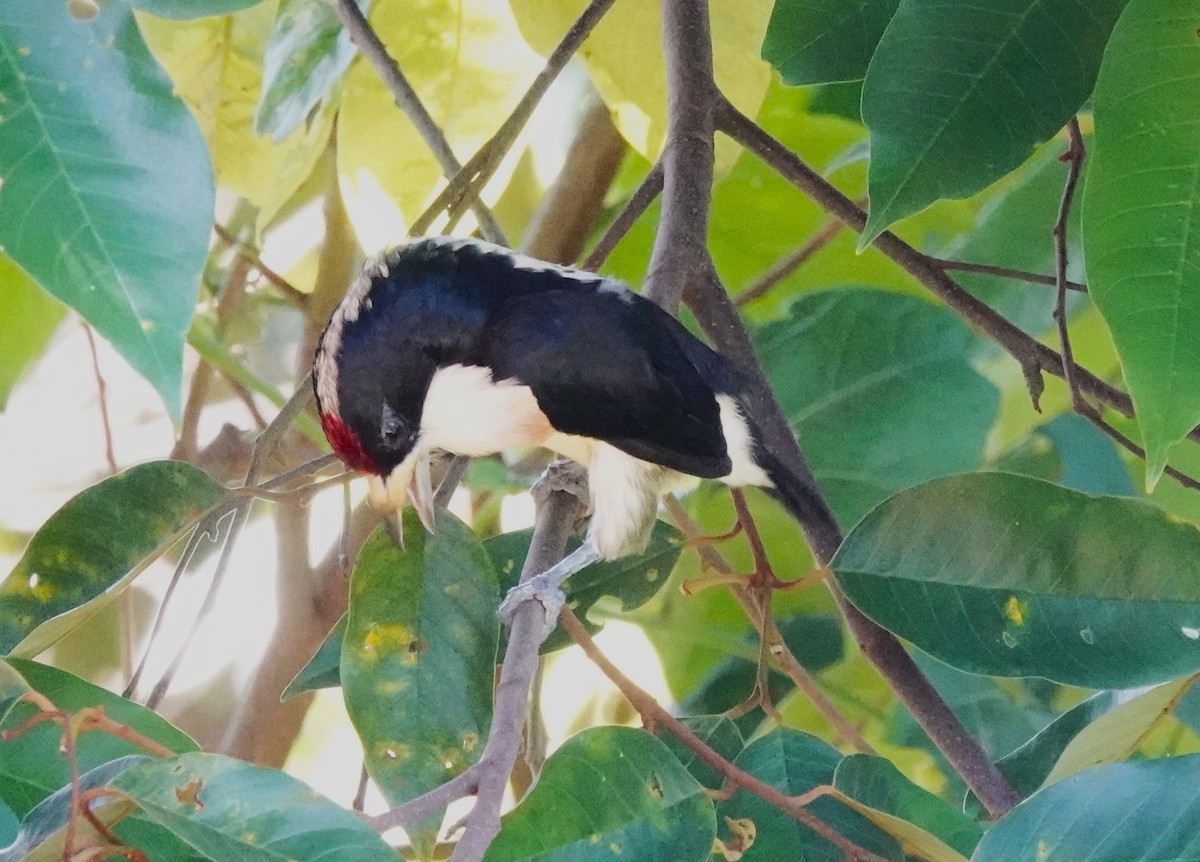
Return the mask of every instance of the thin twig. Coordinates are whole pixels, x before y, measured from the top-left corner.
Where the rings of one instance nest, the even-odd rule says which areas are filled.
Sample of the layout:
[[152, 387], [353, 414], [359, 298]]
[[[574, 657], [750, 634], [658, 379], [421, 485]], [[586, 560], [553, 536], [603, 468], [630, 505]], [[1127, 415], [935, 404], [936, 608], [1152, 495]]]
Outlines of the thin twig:
[[735, 302], [737, 306], [741, 307], [761, 297], [782, 280], [794, 272], [819, 251], [829, 244], [845, 227], [845, 223], [838, 219], [830, 219], [811, 239], [799, 248], [783, 257], [737, 295]]
[[[825, 694], [811, 674], [803, 666], [783, 639], [774, 621], [755, 616], [755, 609], [743, 586], [730, 583], [731, 591], [760, 634], [763, 642], [781, 670], [843, 739], [861, 753], [875, 753], [872, 747], [853, 724], [848, 720]], [[687, 536], [699, 535], [700, 528], [675, 496], [666, 496], [664, 506], [674, 522]], [[733, 569], [726, 557], [712, 544], [701, 544], [695, 546], [705, 565], [725, 576], [732, 575]]]
[[663, 172], [662, 161], [655, 163], [623, 208], [612, 221], [584, 261], [583, 268], [595, 271], [602, 265], [637, 220], [649, 207], [663, 189]]
[[1075, 365], [1069, 334], [1066, 302], [1067, 292], [1068, 246], [1067, 237], [1071, 208], [1086, 152], [1077, 117], [1072, 117], [1067, 127], [1069, 142], [1068, 149], [1062, 158], [1069, 165], [1056, 221], [1052, 230], [1054, 247], [1057, 295], [1054, 317], [1058, 331], [1062, 360], [1063, 378], [1067, 385], [1074, 410], [1079, 413], [1091, 411], [1078, 388], [1075, 377]]
[[[926, 255], [927, 262], [932, 266], [945, 271], [959, 271], [989, 275], [1035, 284], [1055, 287], [1059, 284], [1056, 276], [1039, 274], [1013, 268], [995, 265], [953, 260]], [[1087, 293], [1087, 286], [1081, 283], [1065, 279], [1063, 283], [1068, 290]]]
[[[466, 201], [476, 200], [507, 153], [550, 86], [612, 5], [615, 0], [592, 0], [548, 57], [545, 64], [509, 116], [497, 131], [461, 169], [448, 173], [449, 183], [413, 225], [412, 232], [417, 235], [426, 233], [439, 213], [448, 211], [453, 222]], [[353, 0], [339, 0], [340, 5]]]
[[678, 739], [702, 761], [719, 772], [728, 782], [757, 796], [790, 816], [837, 847], [851, 859], [858, 859], [864, 862], [883, 862], [883, 858], [850, 841], [806, 809], [792, 797], [738, 768], [721, 756], [667, 711], [650, 695], [621, 672], [598, 648], [583, 624], [569, 608], [564, 608], [559, 614], [559, 623], [571, 638], [617, 687], [649, 725], [663, 727]]
[[[446, 176], [453, 176], [461, 170], [461, 166], [441, 129], [430, 114], [359, 8], [355, 0], [336, 0], [336, 10], [339, 18], [362, 55], [368, 60], [391, 92], [397, 105], [414, 126], [434, 155]], [[503, 233], [490, 210], [481, 200], [475, 199], [471, 205], [485, 237], [494, 242], [504, 243]]]
[[99, 357], [94, 335], [90, 326], [85, 321], [82, 325], [88, 343], [97, 389], [99, 407], [105, 444], [105, 457], [110, 473], [114, 475], [118, 472], [114, 449], [113, 434], [109, 414], [109, 410], [107, 398], [107, 385], [99, 366]]
[[309, 294], [299, 290], [286, 279], [264, 263], [261, 258], [261, 252], [246, 241], [229, 232], [223, 225], [214, 222], [213, 227], [214, 233], [236, 253], [242, 260], [249, 264], [262, 275], [265, 280], [275, 287], [296, 305], [303, 308], [309, 298]]

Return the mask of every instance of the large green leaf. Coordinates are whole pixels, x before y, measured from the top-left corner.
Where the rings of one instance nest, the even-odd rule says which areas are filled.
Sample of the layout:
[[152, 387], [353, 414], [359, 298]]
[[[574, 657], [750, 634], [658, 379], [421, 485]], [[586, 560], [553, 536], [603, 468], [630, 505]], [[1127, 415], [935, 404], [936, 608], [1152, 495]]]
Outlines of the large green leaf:
[[357, 816], [312, 790], [304, 783], [281, 772], [218, 755], [195, 752], [140, 764], [120, 773], [109, 783], [137, 803], [145, 815], [170, 831], [210, 859], [226, 862], [276, 862], [283, 859], [304, 862], [334, 859], [352, 859], [358, 862], [396, 862], [396, 853]]
[[0, 306], [4, 311], [0, 318], [0, 412], [4, 409], [11, 390], [27, 366], [40, 355], [64, 314], [65, 308], [45, 292], [5, 254], [0, 253]]
[[849, 535], [830, 564], [851, 601], [875, 620], [948, 664], [976, 673], [1005, 676], [1040, 676], [1066, 683], [1098, 688], [1119, 688], [1164, 681], [1200, 668], [1200, 536], [1194, 526], [1178, 522], [1150, 504], [1138, 500], [1089, 496], [1027, 477], [984, 472], [937, 480], [894, 496], [871, 512]]
[[[120, 697], [64, 671], [26, 660], [9, 658], [0, 667], [8, 667], [20, 674], [32, 689], [47, 697], [61, 710], [72, 713], [88, 707], [101, 707], [109, 718], [174, 751], [191, 751], [197, 748], [193, 741], [151, 710]], [[5, 742], [0, 741], [0, 799], [23, 818], [37, 803], [70, 782], [70, 771], [60, 749], [61, 728], [51, 722], [45, 722]], [[136, 744], [100, 731], [85, 733], [79, 738], [77, 751], [80, 769], [86, 771], [122, 756], [147, 753]], [[18, 703], [0, 724], [0, 730], [14, 730], [38, 711], [31, 703]]]
[[0, 585], [0, 654], [35, 656], [98, 611], [164, 550], [177, 541], [205, 510], [217, 503], [225, 493], [222, 486], [198, 468], [181, 462], [159, 461], [136, 466], [80, 492], [60, 508], [34, 535], [17, 565]]
[[0, 724], [4, 721], [9, 713], [22, 697], [31, 690], [29, 685], [20, 674], [13, 667], [6, 663], [0, 661]]
[[198, 279], [207, 251], [214, 201], [214, 185], [206, 148], [194, 120], [146, 48], [129, 7], [120, 2], [104, 3], [100, 14], [86, 22], [71, 17], [66, 3], [0, 4], [0, 91], [4, 133], [0, 138], [0, 242], [6, 253], [52, 294], [76, 310], [155, 386], [172, 413], [178, 412], [184, 337], [194, 310]]
[[796, 85], [858, 80], [864, 77], [876, 46], [901, 0], [776, 0], [762, 46], [762, 56], [776, 68], [786, 83]]
[[348, 712], [364, 746], [367, 769], [389, 800], [398, 803], [419, 795], [461, 772], [481, 755], [490, 723], [494, 670], [499, 627], [496, 611], [500, 599], [494, 568], [480, 542], [468, 528], [446, 511], [438, 512], [437, 533], [428, 536], [411, 511], [404, 519], [405, 550], [401, 551], [381, 529], [361, 549], [351, 578], [349, 610], [341, 657], [340, 676]]
[[1200, 421], [1200, 226], [1194, 216], [1200, 205], [1200, 107], [1195, 95], [1200, 69], [1200, 43], [1194, 5], [1186, 0], [1133, 0], [1113, 34], [1095, 90], [1096, 129], [1093, 161], [1084, 197], [1084, 236], [1090, 292], [1111, 330], [1137, 413], [1146, 452], [1146, 483], [1153, 488], [1166, 462], [1169, 449]]
[[[356, 49], [337, 16], [334, 4], [325, 0], [282, 0], [263, 58], [263, 92], [254, 117], [255, 132], [271, 136], [278, 144], [301, 124], [339, 81], [356, 55]], [[359, 0], [359, 5], [365, 7], [370, 0]]]
[[[726, 760], [733, 761], [745, 746], [745, 740], [732, 718], [727, 715], [703, 715], [683, 717], [679, 720], [701, 740]], [[664, 732], [659, 738], [700, 784], [707, 788], [714, 789], [722, 787], [725, 782], [724, 776], [715, 768], [699, 758], [697, 754], [674, 735]]]
[[503, 819], [501, 831], [484, 857], [485, 862], [602, 862], [619, 859], [683, 862], [708, 860], [716, 830], [714, 810], [702, 787], [659, 740], [642, 731], [620, 727], [592, 728], [571, 738], [548, 758], [534, 788], [522, 803]]
[[342, 649], [347, 622], [347, 616], [343, 615], [332, 629], [314, 655], [296, 675], [282, 694], [282, 699], [286, 700], [303, 692], [340, 686], [340, 666]]
[[875, 52], [864, 83], [862, 113], [871, 135], [870, 215], [859, 245], [866, 245], [891, 224], [941, 198], [960, 198], [972, 195], [1027, 160], [1036, 145], [1048, 139], [1066, 123], [1090, 95], [1108, 36], [1126, 0], [1000, 0], [986, 5], [963, 0], [902, 0]]
[[933, 477], [979, 467], [997, 407], [996, 388], [970, 367], [963, 356], [975, 336], [949, 312], [918, 299], [876, 291], [847, 289], [806, 295], [793, 304], [788, 319], [766, 326], [755, 336], [760, 356], [790, 423], [811, 459], [813, 471], [839, 519], [851, 524], [890, 493]]
[[1195, 828], [1200, 819], [1200, 754], [1168, 759], [1117, 764], [1085, 772], [1038, 792], [1001, 819], [985, 835], [972, 858], [973, 862], [1011, 862], [1036, 859], [1040, 862], [1128, 862], [1133, 859], [1160, 862], [1190, 862], [1200, 857], [1200, 832]]
[[[734, 762], [738, 767], [790, 796], [800, 795], [819, 786], [832, 784], [841, 754], [817, 737], [789, 730], [775, 730], [746, 747]], [[772, 862], [783, 859], [802, 859], [806, 862], [839, 862], [846, 857], [842, 851], [790, 816], [758, 797], [739, 789], [731, 798], [718, 804], [717, 813], [724, 820], [751, 819], [757, 827], [757, 839], [742, 858], [744, 862]], [[834, 798], [826, 796], [818, 799], [805, 808], [844, 837], [889, 860], [902, 860], [904, 856], [897, 842], [868, 821], [865, 817]]]

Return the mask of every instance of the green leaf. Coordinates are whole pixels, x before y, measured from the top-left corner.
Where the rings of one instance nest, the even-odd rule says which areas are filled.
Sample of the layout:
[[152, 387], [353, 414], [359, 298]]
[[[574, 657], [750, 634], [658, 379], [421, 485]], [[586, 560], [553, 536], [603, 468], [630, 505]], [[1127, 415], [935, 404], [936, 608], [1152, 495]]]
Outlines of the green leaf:
[[[7, 847], [17, 839], [20, 825], [20, 821], [7, 805], [0, 801], [0, 847]], [[0, 856], [0, 862], [4, 862], [2, 854]], [[0, 850], [1, 854], [5, 851]]]
[[1200, 105], [1194, 97], [1196, 80], [1200, 75], [1200, 51], [1194, 5], [1186, 0], [1133, 0], [1114, 31], [1095, 90], [1096, 128], [1091, 170], [1084, 197], [1084, 236], [1090, 292], [1112, 333], [1137, 414], [1146, 453], [1146, 482], [1152, 489], [1166, 464], [1169, 449], [1200, 422], [1200, 285], [1194, 276], [1200, 265], [1200, 230], [1193, 215], [1200, 207]]
[[[851, 799], [888, 818], [877, 819], [871, 812], [855, 808], [878, 826], [906, 844], [911, 853], [913, 842], [929, 842], [924, 835], [910, 830], [915, 826], [961, 856], [969, 856], [984, 832], [977, 823], [945, 801], [912, 783], [890, 761], [867, 754], [853, 754], [841, 760], [833, 775], [833, 786]], [[957, 858], [933, 844], [925, 858]]]
[[0, 316], [0, 412], [4, 409], [12, 389], [25, 369], [41, 355], [51, 336], [64, 315], [66, 309], [44, 291], [6, 255], [0, 253], [0, 308], [4, 308], [4, 314]]
[[[127, 700], [56, 668], [21, 659], [10, 658], [0, 664], [18, 672], [34, 690], [48, 698], [61, 710], [72, 713], [91, 707], [101, 707], [109, 718], [174, 751], [194, 751], [196, 743], [148, 708]], [[44, 722], [0, 744], [0, 799], [19, 815], [24, 816], [40, 801], [70, 782], [70, 772], [60, 750], [61, 729], [51, 722]], [[86, 771], [125, 755], [146, 754], [137, 744], [100, 731], [82, 734], [78, 742], [79, 769]], [[16, 729], [38, 711], [31, 703], [18, 703], [0, 724], [0, 731]]]
[[368, 772], [393, 804], [408, 800], [459, 774], [480, 756], [488, 733], [499, 622], [496, 614], [500, 596], [492, 563], [473, 532], [445, 510], [438, 512], [437, 533], [428, 536], [410, 510], [404, 520], [405, 550], [401, 551], [381, 529], [361, 549], [350, 582], [350, 604], [341, 658], [340, 675], [348, 713], [363, 743]]
[[79, 493], [60, 508], [34, 535], [17, 565], [0, 585], [0, 654], [36, 656], [111, 601], [141, 571], [182, 536], [198, 517], [224, 497], [224, 488], [200, 469], [181, 462], [158, 461], [132, 467]]
[[[282, 0], [263, 58], [263, 92], [254, 117], [254, 130], [280, 143], [299, 126], [340, 81], [356, 54], [356, 49], [338, 19], [334, 4], [325, 0]], [[369, 5], [369, 0], [358, 0], [361, 9]]]
[[14, 668], [4, 662], [0, 662], [0, 723], [4, 722], [9, 713], [17, 703], [19, 699], [31, 690], [28, 683], [24, 679]]
[[[735, 722], [727, 714], [682, 717], [680, 721], [698, 737], [722, 757], [732, 762], [745, 747], [745, 741]], [[713, 767], [698, 758], [695, 752], [673, 735], [665, 733], [659, 738], [699, 783], [705, 787], [714, 789], [722, 787], [725, 782], [724, 776]]]
[[127, 0], [134, 7], [161, 17], [182, 20], [228, 14], [257, 4], [262, 0]]
[[1200, 755], [1191, 755], [1160, 760], [1116, 764], [1085, 772], [1044, 789], [1020, 804], [990, 829], [977, 848], [971, 862], [1009, 862], [1035, 859], [1039, 862], [1128, 862], [1132, 860], [1153, 860], [1157, 862], [1188, 862], [1200, 856], [1200, 832], [1195, 827], [1200, 818]]
[[975, 673], [1004, 676], [1040, 676], [1069, 684], [1097, 688], [1122, 688], [1164, 681], [1200, 668], [1200, 536], [1193, 525], [1176, 522], [1156, 507], [1135, 499], [1094, 497], [1022, 476], [983, 472], [937, 480], [896, 495], [872, 511], [848, 536], [830, 564], [851, 601], [875, 621], [950, 665]]
[[775, 67], [787, 84], [796, 85], [862, 80], [881, 36], [899, 5], [899, 0], [776, 0], [762, 47], [762, 57]]
[[1050, 784], [1096, 766], [1130, 757], [1150, 733], [1162, 723], [1194, 685], [1198, 677], [1193, 675], [1157, 687], [1117, 706], [1099, 717], [1070, 741], [1056, 761], [1045, 781]]
[[512, 813], [503, 818], [501, 831], [484, 857], [485, 862], [516, 862], [520, 860], [547, 862], [608, 862], [614, 859], [646, 860], [667, 859], [679, 862], [708, 860], [716, 830], [713, 806], [697, 782], [661, 742], [643, 731], [621, 727], [604, 727], [587, 730], [571, 738], [548, 758], [533, 790]]
[[[820, 786], [832, 784], [841, 754], [817, 737], [791, 730], [776, 730], [748, 745], [734, 762], [735, 766], [791, 796], [799, 795]], [[758, 797], [739, 789], [730, 799], [717, 805], [719, 818], [750, 819], [757, 825], [757, 839], [742, 858], [744, 862], [767, 862], [784, 859], [802, 859], [806, 862], [836, 862], [845, 858], [843, 852], [785, 813]], [[890, 860], [903, 860], [903, 854], [898, 843], [844, 803], [825, 795], [805, 807], [816, 817], [854, 843]]]
[[1062, 486], [1087, 493], [1120, 496], [1134, 496], [1136, 492], [1132, 483], [1128, 467], [1120, 457], [1115, 443], [1084, 417], [1072, 414], [1063, 414], [1038, 428], [1036, 433], [1049, 439], [1061, 456], [1063, 471], [1057, 482]]
[[217, 755], [196, 752], [141, 764], [123, 772], [111, 781], [111, 786], [132, 798], [147, 816], [209, 858], [230, 862], [264, 862], [283, 859], [305, 862], [333, 859], [353, 859], [357, 862], [396, 862], [396, 853], [351, 811], [341, 808], [300, 781], [281, 772]]
[[[593, 563], [570, 577], [564, 584], [568, 607], [574, 610], [592, 633], [603, 627], [587, 620], [587, 614], [596, 603], [606, 596], [616, 597], [624, 611], [640, 607], [652, 598], [665, 584], [681, 553], [684, 539], [679, 531], [662, 521], [655, 521], [649, 545], [643, 552], [608, 561]], [[506, 590], [518, 584], [533, 533], [531, 529], [497, 535], [485, 541], [484, 546], [492, 560], [499, 575], [501, 589]], [[543, 653], [571, 645], [571, 640], [562, 630], [555, 630], [541, 647]], [[567, 547], [568, 552], [579, 546], [580, 541], [574, 538]]]
[[8, 255], [53, 295], [77, 311], [156, 387], [173, 416], [179, 410], [183, 341], [194, 310], [199, 275], [206, 257], [214, 206], [214, 185], [207, 152], [194, 120], [146, 48], [128, 5], [116, 2], [103, 4], [101, 13], [85, 23], [70, 16], [66, 2], [0, 5], [0, 91], [4, 133], [0, 138], [0, 243]]
[[934, 477], [976, 468], [981, 464], [988, 433], [996, 415], [998, 399], [994, 386], [970, 367], [963, 356], [975, 336], [949, 312], [918, 299], [864, 289], [846, 289], [806, 295], [794, 303], [787, 319], [760, 329], [754, 341], [784, 411], [810, 457], [814, 473], [840, 521], [852, 523], [893, 492]]
[[1068, 121], [1090, 95], [1108, 36], [1127, 0], [1002, 0], [988, 5], [961, 0], [902, 0], [875, 52], [864, 83], [862, 114], [871, 136], [871, 160], [869, 174], [870, 214], [859, 244], [863, 248], [891, 224], [941, 198], [965, 198], [1027, 161], [1035, 146], [1048, 139]]
[[312, 657], [289, 684], [281, 696], [281, 700], [287, 700], [303, 692], [340, 686], [340, 666], [342, 650], [347, 623], [347, 616], [343, 614]]

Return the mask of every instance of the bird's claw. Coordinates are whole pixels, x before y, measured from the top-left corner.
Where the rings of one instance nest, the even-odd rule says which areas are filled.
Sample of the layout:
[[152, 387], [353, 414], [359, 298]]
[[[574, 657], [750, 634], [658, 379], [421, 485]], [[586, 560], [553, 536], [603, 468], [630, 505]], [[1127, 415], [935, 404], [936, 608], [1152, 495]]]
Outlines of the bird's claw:
[[498, 615], [506, 626], [510, 626], [517, 611], [525, 602], [536, 601], [542, 606], [543, 615], [544, 637], [555, 627], [558, 615], [566, 601], [565, 593], [554, 579], [544, 574], [540, 574], [511, 588], [498, 610]]

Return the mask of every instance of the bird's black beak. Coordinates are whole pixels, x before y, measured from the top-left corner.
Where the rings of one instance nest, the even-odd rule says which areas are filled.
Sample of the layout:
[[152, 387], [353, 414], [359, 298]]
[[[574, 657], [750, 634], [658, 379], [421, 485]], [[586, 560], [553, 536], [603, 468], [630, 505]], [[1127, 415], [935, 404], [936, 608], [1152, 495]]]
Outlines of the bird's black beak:
[[370, 476], [368, 498], [371, 505], [382, 512], [401, 514], [409, 499], [421, 523], [429, 533], [435, 532], [435, 511], [430, 468], [430, 458], [428, 453], [414, 453], [385, 476]]

